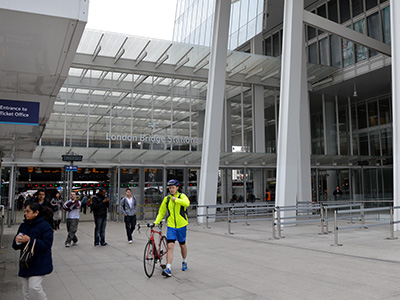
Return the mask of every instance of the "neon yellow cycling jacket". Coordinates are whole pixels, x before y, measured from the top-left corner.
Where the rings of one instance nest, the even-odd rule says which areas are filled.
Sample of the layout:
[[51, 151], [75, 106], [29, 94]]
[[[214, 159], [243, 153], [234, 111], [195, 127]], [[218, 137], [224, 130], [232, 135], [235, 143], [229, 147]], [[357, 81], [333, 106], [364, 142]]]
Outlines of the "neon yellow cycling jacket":
[[188, 225], [187, 207], [190, 205], [190, 201], [185, 194], [177, 192], [175, 195], [176, 199], [175, 201], [172, 201], [172, 195], [167, 195], [163, 200], [159, 209], [158, 214], [154, 223], [159, 224], [163, 218], [166, 212], [168, 211], [169, 215], [167, 219], [167, 223], [168, 227], [176, 228], [180, 228]]

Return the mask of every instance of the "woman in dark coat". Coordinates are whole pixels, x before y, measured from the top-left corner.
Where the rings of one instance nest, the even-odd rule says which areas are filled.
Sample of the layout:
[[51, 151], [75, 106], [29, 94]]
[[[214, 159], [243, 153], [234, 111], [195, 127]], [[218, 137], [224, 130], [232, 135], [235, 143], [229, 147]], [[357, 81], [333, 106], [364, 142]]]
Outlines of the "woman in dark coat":
[[12, 247], [16, 250], [20, 250], [22, 252], [28, 242], [31, 248], [35, 240], [34, 255], [29, 268], [24, 268], [20, 266], [18, 276], [22, 277], [22, 288], [24, 299], [37, 299], [46, 300], [47, 298], [42, 286], [42, 283], [44, 276], [51, 273], [53, 269], [51, 248], [53, 241], [53, 230], [49, 223], [44, 220], [43, 216], [38, 216], [41, 208], [39, 204], [35, 202], [31, 202], [25, 209], [25, 220], [20, 226], [14, 239]]

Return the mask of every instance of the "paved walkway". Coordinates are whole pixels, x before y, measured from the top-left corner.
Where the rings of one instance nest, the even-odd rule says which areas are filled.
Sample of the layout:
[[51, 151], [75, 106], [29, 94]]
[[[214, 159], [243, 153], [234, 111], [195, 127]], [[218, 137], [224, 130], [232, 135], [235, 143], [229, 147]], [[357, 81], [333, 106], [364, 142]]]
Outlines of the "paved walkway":
[[[345, 231], [339, 234], [339, 242], [343, 243], [343, 247], [331, 247], [334, 240], [333, 234], [319, 235], [320, 228], [316, 225], [304, 225], [285, 228], [283, 232], [285, 238], [278, 240], [271, 240], [271, 225], [256, 221], [248, 226], [241, 224], [233, 224], [232, 229], [233, 235], [227, 234], [227, 222], [210, 223], [211, 229], [196, 225], [194, 221], [188, 227], [188, 269], [185, 273], [180, 270], [181, 259], [176, 247], [172, 269], [173, 277], [165, 278], [160, 275], [161, 271], [156, 269], [155, 273], [150, 280], [144, 275], [142, 259], [146, 236], [146, 230], [142, 229], [141, 235], [135, 232], [134, 244], [128, 244], [125, 235], [124, 224], [108, 221], [106, 235], [109, 246], [94, 248], [93, 243], [93, 222], [86, 221], [79, 224], [78, 234], [79, 244], [68, 249], [64, 245], [66, 234], [65, 224], [55, 235], [53, 250], [54, 272], [45, 278], [44, 287], [49, 299], [61, 300], [80, 299], [90, 300], [155, 299], [172, 300], [255, 299], [352, 299], [400, 299], [400, 240], [384, 240], [390, 233], [388, 228], [379, 226]], [[11, 249], [11, 241], [18, 227], [5, 228], [4, 244], [8, 247], [0, 250], [0, 261], [6, 261], [0, 265], [0, 300], [22, 299], [20, 280], [17, 276], [17, 268], [18, 252]]]

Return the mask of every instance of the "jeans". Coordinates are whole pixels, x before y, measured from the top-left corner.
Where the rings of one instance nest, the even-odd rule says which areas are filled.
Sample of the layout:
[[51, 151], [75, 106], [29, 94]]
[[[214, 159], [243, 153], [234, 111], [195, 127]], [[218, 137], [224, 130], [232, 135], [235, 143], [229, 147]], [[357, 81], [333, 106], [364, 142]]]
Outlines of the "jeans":
[[128, 241], [131, 241], [132, 239], [132, 234], [135, 228], [136, 222], [136, 215], [132, 216], [124, 216], [124, 219], [126, 230]]
[[94, 220], [95, 224], [94, 235], [94, 244], [97, 245], [101, 244], [101, 245], [105, 244], [105, 231], [107, 219], [107, 217], [96, 217], [95, 215]]
[[65, 244], [71, 244], [72, 240], [75, 243], [77, 243], [78, 239], [76, 236], [77, 228], [78, 230], [79, 219], [67, 219], [67, 224], [66, 222], [68, 234]]

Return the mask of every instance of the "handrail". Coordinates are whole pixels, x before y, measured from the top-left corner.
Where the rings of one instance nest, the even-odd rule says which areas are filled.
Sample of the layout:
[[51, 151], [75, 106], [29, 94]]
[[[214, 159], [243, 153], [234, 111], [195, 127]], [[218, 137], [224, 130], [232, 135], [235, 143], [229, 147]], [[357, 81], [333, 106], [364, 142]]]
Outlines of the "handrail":
[[338, 215], [343, 214], [357, 212], [364, 214], [365, 212], [378, 211], [389, 210], [390, 214], [390, 221], [368, 224], [368, 226], [390, 225], [391, 236], [385, 239], [391, 240], [398, 239], [394, 235], [394, 224], [400, 222], [400, 221], [394, 221], [394, 209], [400, 208], [399, 206], [393, 207], [388, 207], [365, 208], [353, 210], [334, 210], [334, 244], [331, 244], [331, 246], [341, 246], [344, 244], [339, 244], [338, 239], [338, 230], [357, 228], [367, 228], [364, 222], [360, 225], [340, 226], [339, 228], [337, 221]]
[[[319, 234], [324, 234], [324, 218], [323, 207], [316, 203], [315, 205], [306, 207], [302, 205], [297, 206], [291, 206], [281, 207], [277, 206], [275, 209], [276, 217], [273, 221], [273, 225], [272, 238], [275, 239], [282, 238], [281, 232], [282, 230], [281, 225], [289, 224], [293, 224], [308, 223], [317, 222], [317, 221], [321, 223], [321, 233]], [[309, 211], [313, 212], [315, 210], [319, 210], [321, 214], [317, 215], [311, 215], [307, 214], [306, 216], [300, 216], [296, 214], [296, 216], [286, 217], [281, 217], [281, 211], [294, 211], [298, 212], [299, 210], [304, 211]], [[300, 218], [308, 218], [308, 220], [297, 220]], [[276, 237], [276, 233], [275, 226], [276, 226], [278, 233], [278, 237]], [[294, 221], [286, 221], [289, 219], [297, 219]], [[282, 220], [287, 220], [283, 222]]]

